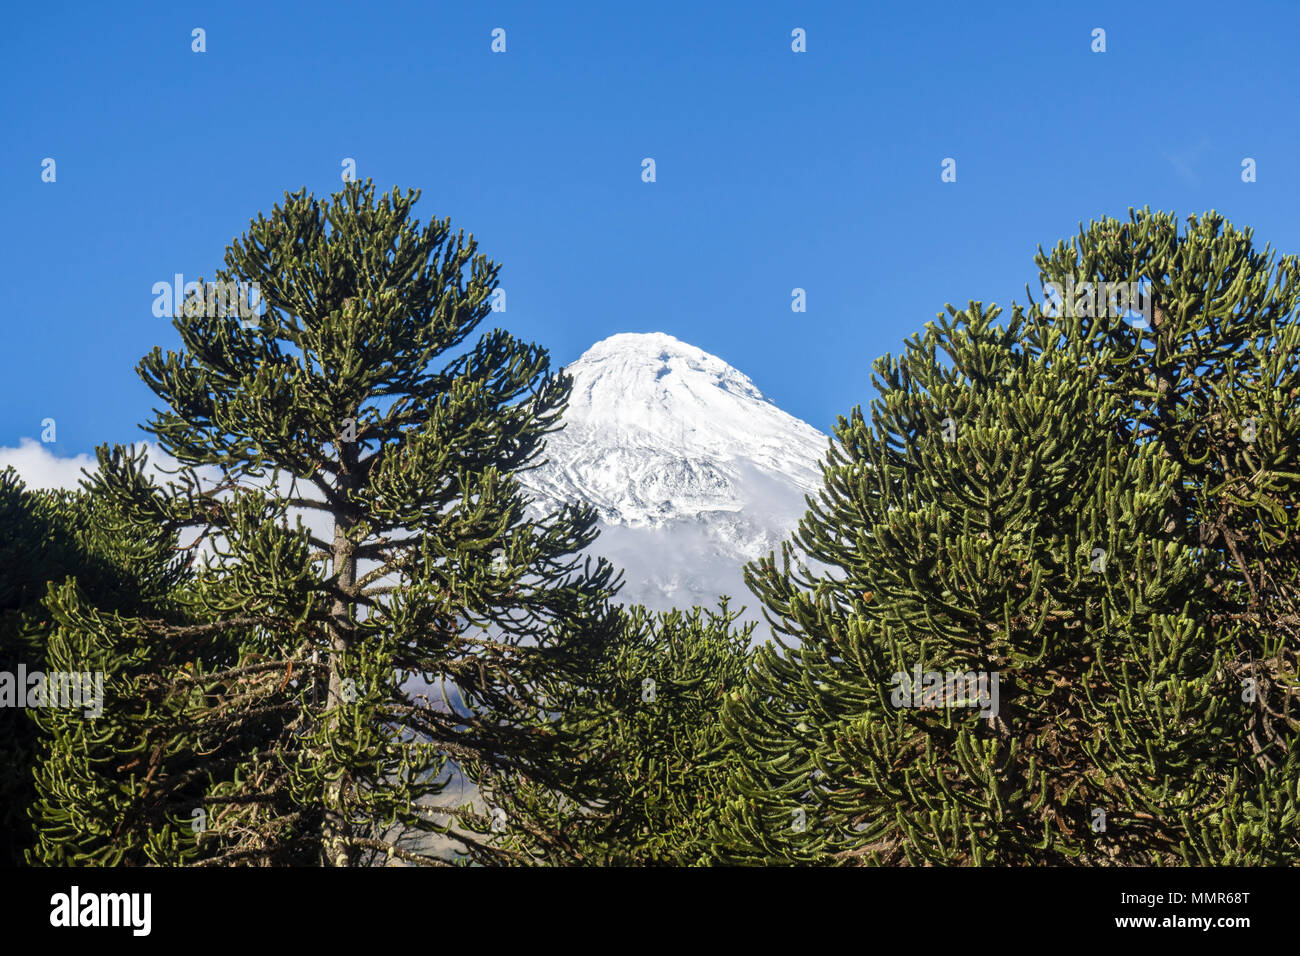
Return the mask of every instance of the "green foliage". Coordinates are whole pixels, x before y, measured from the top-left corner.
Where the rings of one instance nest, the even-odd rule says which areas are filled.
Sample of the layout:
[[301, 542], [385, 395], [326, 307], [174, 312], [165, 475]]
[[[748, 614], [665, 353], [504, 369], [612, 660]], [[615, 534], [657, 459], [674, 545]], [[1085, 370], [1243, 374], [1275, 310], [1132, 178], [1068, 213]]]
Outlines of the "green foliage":
[[[1149, 281], [1154, 306], [1149, 324], [1105, 315], [1050, 316], [1033, 304], [996, 327], [999, 310], [972, 303], [908, 340], [903, 357], [878, 360], [870, 425], [857, 408], [836, 427], [821, 492], [783, 552], [750, 565], [746, 578], [763, 602], [779, 640], [759, 649], [747, 688], [726, 714], [728, 726], [745, 755], [726, 814], [724, 857], [740, 861], [942, 864], [1293, 864], [1300, 856], [1295, 523], [1300, 486], [1300, 419], [1295, 408], [1300, 263], [1253, 250], [1250, 237], [1211, 212], [1180, 235], [1173, 217], [1145, 212], [1089, 225], [1074, 242], [1037, 257], [1042, 281]], [[999, 706], [987, 716], [964, 706], [900, 706], [895, 675], [913, 670], [999, 674]]]
[[[375, 197], [373, 185], [353, 183], [324, 203], [300, 191], [230, 244], [217, 282], [257, 285], [268, 310], [254, 323], [224, 307], [184, 309], [175, 321], [182, 351], [152, 350], [137, 370], [163, 404], [146, 428], [181, 465], [163, 487], [144, 479], [138, 453], [101, 448], [95, 492], [122, 521], [211, 549], [170, 616], [130, 619], [102, 614], [66, 593], [59, 598], [61, 655], [104, 661], [114, 713], [107, 727], [57, 729], [45, 783], [46, 859], [98, 863], [123, 850], [152, 862], [352, 864], [384, 859], [434, 864], [446, 855], [408, 840], [413, 833], [466, 846], [465, 808], [434, 808], [457, 763], [486, 776], [546, 765], [546, 745], [532, 733], [539, 707], [531, 695], [543, 670], [555, 681], [582, 673], [615, 585], [610, 567], [575, 556], [595, 537], [588, 508], [533, 515], [513, 473], [536, 461], [562, 413], [571, 382], [550, 374], [546, 351], [497, 330], [469, 340], [489, 311], [498, 269], [443, 220], [422, 227], [410, 215], [418, 192]], [[78, 788], [60, 788], [53, 777], [77, 764]], [[101, 747], [126, 755], [115, 767], [93, 755]], [[193, 810], [203, 810], [205, 826], [185, 829]]]
[[[0, 565], [4, 566], [0, 670], [13, 675], [21, 663], [29, 676], [38, 671], [49, 681], [58, 673], [102, 672], [106, 661], [83, 648], [72, 652], [62, 640], [60, 628], [63, 610], [83, 597], [112, 613], [147, 613], [163, 606], [185, 577], [170, 541], [151, 528], [118, 526], [103, 501], [87, 493], [26, 491], [11, 470], [0, 476], [0, 529]], [[4, 741], [6, 835], [10, 861], [17, 863], [30, 848], [43, 858], [38, 841], [45, 826], [62, 827], [67, 820], [29, 818], [29, 806], [39, 812], [45, 787], [49, 782], [72, 793], [88, 781], [65, 765], [56, 767], [48, 761], [51, 734], [80, 742], [68, 750], [81, 755], [89, 752], [87, 741], [103, 734], [108, 722], [86, 719], [87, 707], [59, 709], [52, 707], [0, 709]], [[110, 748], [100, 751], [105, 760], [117, 755]]]
[[[45, 669], [44, 643], [41, 637], [41, 610], [39, 604], [48, 580], [63, 576], [73, 564], [70, 543], [50, 496], [27, 491], [12, 467], [0, 472], [0, 672], [16, 675], [20, 665], [35, 672]], [[32, 839], [25, 811], [33, 798], [31, 775], [37, 746], [37, 730], [27, 710], [19, 707], [0, 707], [0, 864], [15, 865]], [[25, 694], [25, 687], [15, 691]]]
[[[590, 508], [539, 514], [515, 476], [538, 461], [571, 388], [542, 349], [496, 329], [476, 337], [499, 271], [444, 220], [422, 227], [411, 215], [417, 197], [354, 183], [325, 201], [294, 193], [228, 247], [218, 282], [256, 283], [268, 310], [256, 323], [225, 308], [183, 310], [178, 353], [153, 349], [137, 370], [162, 403], [147, 429], [180, 465], [161, 482], [149, 477], [142, 451], [106, 446], [80, 494], [27, 492], [11, 471], [0, 475], [0, 668], [103, 673], [103, 715], [72, 708], [0, 709], [2, 854], [47, 864], [357, 864], [700, 865], [723, 863], [973, 865], [1257, 865], [1300, 861], [1300, 412], [1300, 260], [1275, 256], [1214, 213], [1179, 223], [1150, 210], [1093, 223], [1035, 260], [1041, 282], [1146, 283], [1150, 316], [1048, 312], [1042, 305], [952, 308], [874, 366], [878, 400], [838, 421], [818, 494], [789, 543], [745, 570], [775, 637], [751, 653], [752, 630], [727, 609], [661, 613], [612, 607], [613, 569], [578, 556], [596, 537]], [[947, 700], [909, 693], [914, 673], [997, 677]]]
[[[653, 614], [638, 606], [627, 609], [580, 680], [558, 681], [543, 674], [543, 693], [556, 709], [538, 728], [558, 743], [552, 754], [557, 779], [574, 778], [568, 786], [541, 785], [535, 777], [502, 781], [488, 793], [480, 828], [490, 835], [493, 812], [503, 813], [498, 843], [516, 851], [516, 862], [549, 865], [706, 865], [713, 862], [713, 833], [737, 751], [726, 745], [720, 719], [725, 698], [736, 691], [745, 674], [753, 624], [738, 627], [724, 597], [717, 611], [694, 609]], [[585, 801], [568, 798], [580, 780]]]

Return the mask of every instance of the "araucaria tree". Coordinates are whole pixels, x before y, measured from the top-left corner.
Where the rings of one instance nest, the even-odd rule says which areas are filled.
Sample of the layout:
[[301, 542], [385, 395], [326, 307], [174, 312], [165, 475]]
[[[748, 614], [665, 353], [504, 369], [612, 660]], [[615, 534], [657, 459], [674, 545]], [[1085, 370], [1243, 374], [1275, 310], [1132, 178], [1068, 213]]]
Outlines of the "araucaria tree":
[[[185, 575], [170, 542], [158, 536], [155, 529], [112, 529], [113, 521], [100, 502], [88, 494], [26, 489], [11, 467], [0, 473], [0, 863], [12, 865], [22, 862], [39, 834], [30, 811], [41, 788], [37, 778], [51, 769], [41, 758], [44, 730], [60, 732], [65, 749], [87, 751], [104, 738], [102, 724], [97, 738], [84, 714], [97, 710], [93, 671], [103, 671], [102, 661], [68, 653], [57, 637], [59, 606], [75, 578], [74, 592], [108, 612], [132, 615], [157, 612]], [[86, 825], [85, 809], [95, 802], [83, 787], [88, 781], [79, 774], [58, 773], [47, 782], [74, 796], [48, 817], [40, 817], [41, 829], [69, 833]], [[104, 749], [104, 763], [117, 756], [119, 765], [132, 759]]]
[[[546, 865], [620, 866], [705, 865], [715, 862], [714, 830], [730, 786], [729, 774], [739, 752], [725, 738], [720, 719], [727, 696], [736, 693], [744, 678], [753, 623], [738, 627], [724, 597], [717, 611], [700, 609], [652, 613], [636, 605], [620, 615], [623, 626], [611, 634], [582, 681], [544, 680], [560, 717], [552, 727], [559, 739], [574, 743], [567, 754], [555, 751], [557, 764], [563, 758], [575, 786], [564, 788], [520, 781], [496, 798], [496, 806], [520, 824], [511, 841], [518, 861]], [[582, 801], [569, 797], [581, 783]]]
[[[489, 313], [499, 270], [445, 220], [422, 226], [411, 216], [418, 192], [375, 196], [373, 185], [353, 183], [326, 201], [294, 193], [228, 247], [216, 288], [260, 291], [265, 313], [253, 318], [214, 296], [194, 296], [178, 313], [181, 352], [151, 351], [137, 370], [163, 404], [146, 428], [181, 465], [164, 488], [143, 480], [133, 455], [101, 452], [97, 490], [124, 513], [180, 535], [207, 558], [186, 596], [186, 626], [148, 622], [150, 640], [196, 648], [158, 677], [177, 734], [215, 757], [197, 794], [142, 810], [188, 821], [185, 802], [204, 813], [189, 848], [206, 862], [355, 864], [384, 858], [433, 864], [457, 850], [488, 862], [505, 839], [483, 806], [449, 806], [442, 793], [457, 766], [474, 769], [484, 793], [524, 778], [562, 786], [555, 754], [564, 751], [549, 702], [537, 700], [541, 680], [580, 679], [590, 647], [603, 640], [611, 568], [576, 556], [595, 536], [593, 514], [573, 507], [540, 518], [531, 513], [513, 473], [536, 462], [565, 405], [570, 382], [550, 373], [547, 352], [498, 329], [470, 338]], [[152, 787], [187, 787], [201, 771], [189, 766], [183, 779], [154, 774]], [[195, 634], [229, 634], [219, 649], [202, 650]], [[83, 614], [84, 630], [120, 626]], [[411, 833], [430, 835], [430, 844], [411, 849]]]
[[879, 400], [839, 421], [824, 469], [824, 488], [781, 557], [756, 562], [747, 575], [783, 642], [760, 648], [744, 694], [727, 712], [728, 726], [745, 755], [726, 814], [726, 855], [740, 861], [938, 864], [1293, 864], [1300, 859], [1300, 728], [1297, 504], [1300, 500], [1300, 283], [1300, 262], [1254, 248], [1251, 235], [1212, 213], [1187, 220], [1144, 211], [1093, 223], [1037, 260], [1041, 282], [1066, 289], [1065, 300], [1020, 307], [1000, 326], [997, 308], [954, 310], [875, 365]]

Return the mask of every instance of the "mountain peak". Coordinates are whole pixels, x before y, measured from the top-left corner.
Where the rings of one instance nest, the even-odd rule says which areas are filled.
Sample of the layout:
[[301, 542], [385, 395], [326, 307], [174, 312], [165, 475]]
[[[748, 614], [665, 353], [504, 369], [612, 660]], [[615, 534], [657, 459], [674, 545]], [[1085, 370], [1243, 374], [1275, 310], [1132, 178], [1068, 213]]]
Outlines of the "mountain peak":
[[649, 332], [643, 333], [623, 332], [614, 334], [593, 344], [584, 354], [601, 353], [613, 351], [669, 349], [676, 351], [687, 351], [702, 352], [702, 350], [683, 342], [670, 334], [663, 332]]
[[743, 447], [752, 436], [754, 414], [767, 419], [775, 413], [784, 419], [777, 431], [784, 431], [788, 423], [801, 424], [772, 405], [748, 377], [718, 357], [664, 333], [620, 333], [595, 344], [566, 369], [575, 381], [566, 422], [573, 426], [597, 425], [620, 433], [625, 438], [654, 436], [679, 451], [699, 450], [726, 455]]
[[576, 362], [596, 362], [625, 357], [635, 357], [661, 363], [684, 362], [701, 368], [734, 369], [721, 359], [695, 346], [662, 332], [644, 333], [618, 333], [595, 343]]
[[591, 550], [611, 557], [628, 572], [624, 597], [654, 607], [713, 602], [721, 592], [746, 600], [740, 569], [745, 562], [777, 547], [805, 510], [804, 496], [820, 486], [818, 463], [826, 453], [827, 436], [769, 402], [748, 377], [718, 357], [665, 333], [619, 333], [596, 343], [566, 369], [574, 384], [562, 430], [549, 436], [545, 464], [520, 476], [542, 507], [568, 501], [593, 504], [600, 518], [601, 535]]

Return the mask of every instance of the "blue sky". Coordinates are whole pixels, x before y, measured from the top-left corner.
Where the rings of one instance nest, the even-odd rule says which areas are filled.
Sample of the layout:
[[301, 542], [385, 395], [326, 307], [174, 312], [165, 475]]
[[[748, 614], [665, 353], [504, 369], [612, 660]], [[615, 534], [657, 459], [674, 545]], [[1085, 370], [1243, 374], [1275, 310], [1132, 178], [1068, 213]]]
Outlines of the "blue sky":
[[[290, 190], [336, 191], [345, 156], [380, 187], [421, 188], [420, 219], [448, 216], [502, 266], [507, 329], [547, 346], [559, 365], [616, 331], [666, 331], [744, 370], [774, 402], [824, 431], [853, 405], [870, 401], [869, 365], [952, 302], [1023, 300], [1035, 250], [1075, 233], [1079, 222], [1145, 205], [1186, 215], [1216, 208], [1283, 252], [1300, 252], [1300, 74], [1295, 59], [1300, 3], [1109, 3], [917, 4], [803, 3], [376, 3], [22, 4], [0, 35], [5, 96], [0, 202], [8, 313], [0, 335], [0, 447], [39, 437], [43, 418], [56, 419], [58, 455], [84, 453], [103, 441], [138, 441], [155, 400], [132, 369], [151, 346], [176, 347], [176, 331], [152, 313], [154, 282], [213, 274], [228, 242]], [[957, 183], [940, 182], [943, 158], [957, 159]], [[1241, 182], [1242, 158], [1257, 160], [1258, 182]], [[807, 313], [790, 311], [792, 288], [806, 289]], [[807, 30], [807, 53], [791, 52], [793, 28]], [[657, 182], [641, 182], [642, 158], [656, 159]], [[192, 28], [206, 29], [206, 53], [191, 52]], [[1091, 52], [1093, 28], [1106, 29], [1106, 53]], [[43, 158], [56, 159], [56, 182], [41, 182]], [[506, 29], [506, 53], [490, 51], [495, 27]]]

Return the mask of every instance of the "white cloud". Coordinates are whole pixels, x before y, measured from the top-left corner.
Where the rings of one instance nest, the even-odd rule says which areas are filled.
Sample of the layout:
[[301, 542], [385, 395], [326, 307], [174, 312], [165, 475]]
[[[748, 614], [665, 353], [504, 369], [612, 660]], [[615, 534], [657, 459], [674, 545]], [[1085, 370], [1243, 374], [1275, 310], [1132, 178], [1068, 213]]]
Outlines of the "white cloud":
[[60, 457], [51, 450], [49, 446], [28, 437], [23, 437], [18, 448], [0, 447], [0, 472], [7, 466], [13, 466], [29, 489], [60, 489], [75, 490], [83, 477], [82, 468], [93, 472], [97, 467], [97, 462], [93, 455], [84, 454], [68, 457]]
[[[62, 457], [53, 452], [49, 446], [25, 436], [17, 448], [0, 447], [0, 471], [12, 464], [28, 489], [56, 489], [77, 490], [84, 477], [82, 469], [91, 474], [97, 471], [98, 462], [93, 453]], [[145, 442], [147, 471], [158, 485], [164, 486], [175, 477], [159, 469], [175, 470], [178, 461], [160, 449], [156, 443]], [[295, 508], [290, 510], [290, 515], [301, 515], [305, 524], [319, 537], [327, 541], [332, 539], [332, 523], [319, 512]], [[197, 469], [198, 477], [209, 487], [220, 479], [220, 470], [214, 466], [202, 466]], [[300, 483], [298, 491], [303, 497], [320, 499], [319, 493], [309, 484]], [[290, 479], [281, 473], [276, 484], [280, 494], [287, 494], [291, 486]], [[187, 544], [198, 536], [199, 530], [193, 528], [181, 535], [181, 545]], [[272, 479], [268, 475], [253, 484], [265, 488], [271, 487]], [[211, 555], [213, 551], [210, 541], [205, 543], [202, 553]]]

